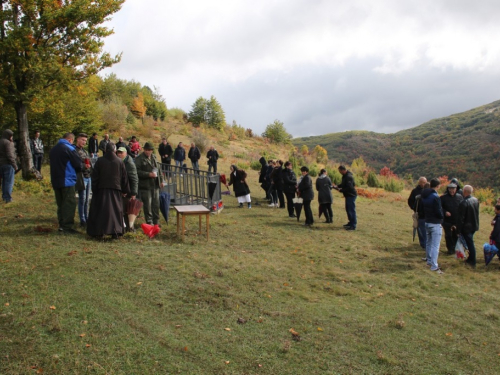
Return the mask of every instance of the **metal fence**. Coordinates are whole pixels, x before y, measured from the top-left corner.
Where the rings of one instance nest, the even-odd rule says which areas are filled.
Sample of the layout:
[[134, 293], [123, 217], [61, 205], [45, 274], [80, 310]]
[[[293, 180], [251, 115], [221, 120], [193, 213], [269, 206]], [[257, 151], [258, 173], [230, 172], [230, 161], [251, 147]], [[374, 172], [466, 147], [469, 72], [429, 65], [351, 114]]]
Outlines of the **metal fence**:
[[201, 170], [195, 170], [190, 168], [164, 164], [160, 164], [162, 173], [166, 184], [162, 190], [170, 194], [171, 205], [202, 205], [214, 212], [218, 212], [224, 207], [221, 199], [221, 191], [220, 174], [216, 174]]

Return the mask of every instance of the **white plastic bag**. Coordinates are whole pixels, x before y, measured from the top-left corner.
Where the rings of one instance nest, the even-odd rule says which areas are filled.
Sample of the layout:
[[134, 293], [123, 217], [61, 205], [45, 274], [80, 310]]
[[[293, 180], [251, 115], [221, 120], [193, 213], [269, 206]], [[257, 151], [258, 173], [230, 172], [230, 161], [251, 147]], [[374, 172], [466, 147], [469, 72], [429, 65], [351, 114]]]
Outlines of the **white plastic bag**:
[[455, 249], [455, 255], [456, 259], [461, 259], [465, 260], [467, 259], [467, 255], [466, 250], [468, 250], [465, 245], [465, 241], [461, 235], [459, 235], [458, 238]]

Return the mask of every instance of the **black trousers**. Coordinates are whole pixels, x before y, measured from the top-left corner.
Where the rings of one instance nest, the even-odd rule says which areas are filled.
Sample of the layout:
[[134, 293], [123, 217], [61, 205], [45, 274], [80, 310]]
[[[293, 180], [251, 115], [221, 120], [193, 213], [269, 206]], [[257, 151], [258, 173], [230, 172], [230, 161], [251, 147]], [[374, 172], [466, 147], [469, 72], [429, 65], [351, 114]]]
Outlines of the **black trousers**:
[[458, 239], [458, 235], [456, 231], [452, 231], [451, 228], [454, 224], [444, 222], [442, 225], [443, 228], [445, 233], [445, 238], [448, 254], [454, 254], [456, 245]]
[[303, 200], [303, 206], [304, 212], [306, 219], [305, 224], [309, 224], [310, 225], [314, 223], [313, 214], [311, 208], [311, 200]]
[[287, 202], [287, 208], [289, 216], [295, 215], [294, 214], [294, 205], [293, 200], [295, 197], [295, 192], [286, 192], [283, 194], [285, 194]]
[[322, 211], [325, 216], [327, 224], [328, 223], [332, 223], [333, 221], [333, 216], [332, 205], [329, 203], [323, 203], [325, 204], [321, 204]]

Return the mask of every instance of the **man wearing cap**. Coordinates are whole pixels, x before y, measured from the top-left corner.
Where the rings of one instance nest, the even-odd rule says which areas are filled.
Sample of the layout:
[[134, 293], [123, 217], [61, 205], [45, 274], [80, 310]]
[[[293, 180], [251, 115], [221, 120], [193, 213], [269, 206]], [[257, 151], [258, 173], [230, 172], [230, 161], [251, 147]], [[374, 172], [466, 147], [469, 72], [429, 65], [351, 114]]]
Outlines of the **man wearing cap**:
[[479, 228], [479, 203], [478, 199], [472, 196], [473, 190], [472, 186], [466, 184], [463, 188], [463, 199], [458, 208], [458, 212], [457, 233], [462, 235], [467, 245], [469, 251], [469, 255], [466, 261], [466, 264], [474, 268], [476, 267], [476, 253], [474, 241], [474, 234]]
[[117, 156], [124, 162], [127, 173], [130, 188], [130, 192], [127, 196], [123, 198], [124, 206], [124, 213], [125, 229], [127, 232], [135, 230], [134, 228], [130, 228], [127, 211], [126, 213], [128, 202], [135, 199], [138, 193], [138, 178], [136, 166], [132, 158], [128, 155], [126, 147], [121, 147], [117, 149]]
[[440, 197], [444, 216], [442, 227], [444, 228], [447, 251], [447, 255], [455, 255], [455, 248], [458, 238], [456, 228], [458, 216], [458, 208], [463, 199], [462, 195], [457, 194], [457, 185], [451, 182], [447, 187], [446, 193]]
[[160, 165], [157, 161], [153, 151], [154, 149], [152, 143], [146, 142], [143, 148], [143, 152], [135, 159], [135, 163], [139, 180], [138, 186], [140, 199], [143, 201], [143, 206], [146, 222], [149, 224], [159, 224], [160, 216], [159, 193], [160, 188], [163, 187], [163, 178], [160, 169]]

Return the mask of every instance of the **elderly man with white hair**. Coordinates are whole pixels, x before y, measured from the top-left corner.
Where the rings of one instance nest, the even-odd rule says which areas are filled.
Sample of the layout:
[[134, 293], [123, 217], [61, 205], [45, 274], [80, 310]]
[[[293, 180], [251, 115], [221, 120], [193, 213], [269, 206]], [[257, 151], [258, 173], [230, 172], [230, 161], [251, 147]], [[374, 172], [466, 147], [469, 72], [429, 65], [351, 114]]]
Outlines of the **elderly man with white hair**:
[[475, 233], [479, 228], [479, 202], [476, 198], [472, 196], [473, 190], [472, 186], [466, 184], [463, 188], [463, 199], [458, 208], [458, 214], [457, 233], [462, 235], [467, 245], [469, 251], [469, 255], [465, 263], [475, 269], [476, 264], [476, 252], [473, 238]]

